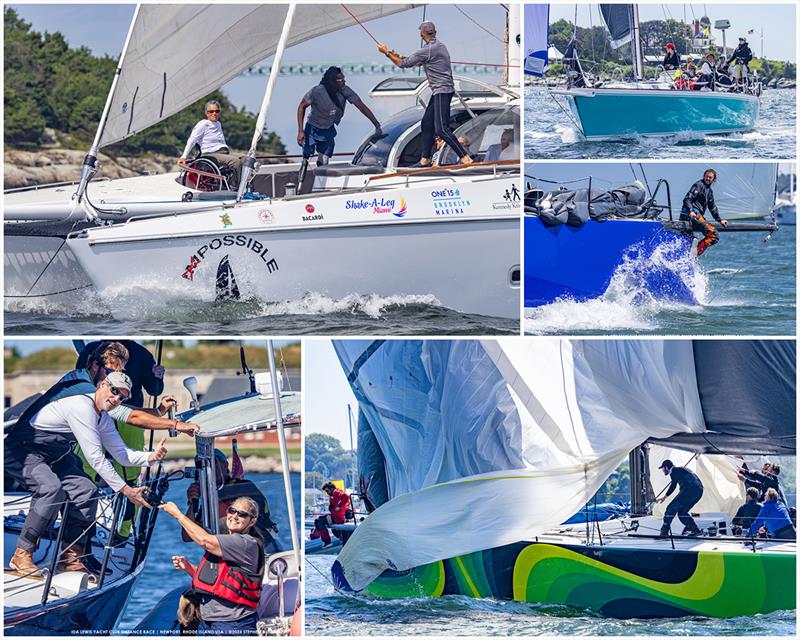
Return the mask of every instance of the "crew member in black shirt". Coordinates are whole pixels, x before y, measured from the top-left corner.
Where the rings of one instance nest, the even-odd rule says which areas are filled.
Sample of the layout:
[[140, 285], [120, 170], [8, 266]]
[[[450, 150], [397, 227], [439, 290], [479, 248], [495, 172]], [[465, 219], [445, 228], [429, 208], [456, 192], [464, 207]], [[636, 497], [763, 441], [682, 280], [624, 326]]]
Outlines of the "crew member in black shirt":
[[664, 497], [658, 498], [656, 502], [662, 502], [673, 493], [676, 487], [680, 487], [678, 493], [667, 507], [664, 516], [664, 521], [659, 534], [664, 537], [669, 536], [672, 521], [676, 515], [684, 525], [683, 535], [695, 536], [701, 533], [699, 528], [688, 511], [699, 501], [703, 493], [703, 485], [699, 478], [691, 471], [684, 467], [676, 467], [669, 459], [663, 461], [660, 467], [665, 475], [669, 476], [671, 482]]

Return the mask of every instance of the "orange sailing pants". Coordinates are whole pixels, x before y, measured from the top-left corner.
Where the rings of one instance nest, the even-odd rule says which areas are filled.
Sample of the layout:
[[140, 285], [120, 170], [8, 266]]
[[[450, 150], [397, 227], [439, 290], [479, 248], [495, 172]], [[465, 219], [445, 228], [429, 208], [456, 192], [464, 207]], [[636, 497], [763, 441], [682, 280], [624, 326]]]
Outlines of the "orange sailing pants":
[[696, 217], [691, 219], [693, 231], [698, 231], [704, 234], [703, 239], [697, 244], [697, 255], [698, 257], [704, 253], [709, 247], [717, 243], [719, 239], [717, 230], [709, 223], [705, 219], [702, 215], [696, 214]]

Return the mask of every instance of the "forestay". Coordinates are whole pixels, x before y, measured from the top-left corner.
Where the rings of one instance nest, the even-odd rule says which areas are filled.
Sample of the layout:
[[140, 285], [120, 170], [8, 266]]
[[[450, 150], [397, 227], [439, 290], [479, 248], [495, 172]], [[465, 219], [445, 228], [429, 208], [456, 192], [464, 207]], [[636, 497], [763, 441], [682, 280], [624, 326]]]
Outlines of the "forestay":
[[[662, 437], [681, 432], [703, 432], [704, 422], [695, 374], [692, 346], [690, 341], [497, 341], [335, 342], [335, 349], [385, 457], [390, 501], [378, 508], [357, 530], [338, 558], [349, 586], [360, 590], [387, 568], [403, 570], [438, 560], [526, 539], [554, 527], [580, 509], [631, 450], [651, 436]], [[470, 535], [454, 535], [467, 528]]]
[[[287, 4], [211, 4], [205, 5], [145, 4], [140, 7], [100, 145], [106, 146], [143, 130], [209, 94], [250, 66], [274, 55], [288, 8]], [[298, 4], [288, 44], [292, 45], [356, 24], [340, 3], [332, 4]], [[414, 4], [354, 4], [347, 9], [360, 21], [364, 22], [413, 8]]]

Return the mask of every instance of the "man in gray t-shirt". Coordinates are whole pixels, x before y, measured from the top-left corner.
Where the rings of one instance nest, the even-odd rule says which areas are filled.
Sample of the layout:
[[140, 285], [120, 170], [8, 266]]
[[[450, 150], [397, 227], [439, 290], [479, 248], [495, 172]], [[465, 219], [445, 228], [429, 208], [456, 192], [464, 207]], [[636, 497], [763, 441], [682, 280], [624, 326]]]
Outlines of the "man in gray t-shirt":
[[439, 137], [456, 152], [462, 164], [469, 164], [473, 162], [472, 158], [460, 143], [450, 127], [450, 104], [455, 90], [449, 53], [445, 45], [436, 38], [436, 28], [432, 22], [426, 21], [419, 25], [420, 36], [424, 42], [423, 47], [406, 57], [401, 56], [383, 44], [379, 44], [378, 49], [400, 68], [423, 67], [432, 94], [421, 121], [421, 157], [417, 166], [423, 167], [430, 166], [435, 135]]
[[[327, 69], [320, 82], [306, 93], [300, 102], [297, 111], [297, 122], [298, 126], [297, 143], [303, 148], [303, 162], [298, 180], [301, 186], [307, 169], [309, 158], [316, 152], [318, 156], [317, 166], [325, 165], [333, 154], [335, 145], [336, 127], [342, 119], [347, 102], [353, 104], [375, 127], [375, 136], [382, 135], [380, 123], [369, 108], [365, 105], [356, 92], [346, 86], [345, 77], [340, 67], [333, 66]], [[311, 108], [308, 118], [304, 125], [306, 109]]]

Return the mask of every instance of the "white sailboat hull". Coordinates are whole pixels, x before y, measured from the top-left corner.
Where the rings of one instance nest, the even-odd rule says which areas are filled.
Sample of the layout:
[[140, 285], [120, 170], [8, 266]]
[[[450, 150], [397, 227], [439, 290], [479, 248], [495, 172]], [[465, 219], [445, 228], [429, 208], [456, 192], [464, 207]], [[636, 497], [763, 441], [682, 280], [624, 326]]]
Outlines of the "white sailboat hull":
[[71, 236], [67, 243], [102, 297], [110, 303], [117, 318], [137, 313], [135, 299], [166, 298], [205, 302], [217, 300], [217, 273], [226, 259], [242, 299], [256, 298], [268, 302], [298, 300], [310, 293], [340, 299], [353, 294], [388, 296], [432, 296], [438, 303], [461, 312], [504, 317], [519, 317], [519, 182], [515, 176], [490, 176], [479, 179], [440, 179], [410, 187], [303, 197], [275, 202], [253, 203], [175, 217], [129, 221], [125, 224], [88, 230]]

